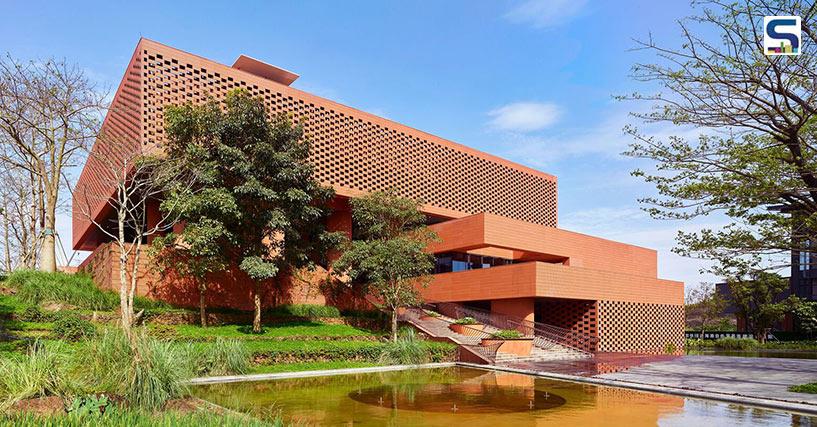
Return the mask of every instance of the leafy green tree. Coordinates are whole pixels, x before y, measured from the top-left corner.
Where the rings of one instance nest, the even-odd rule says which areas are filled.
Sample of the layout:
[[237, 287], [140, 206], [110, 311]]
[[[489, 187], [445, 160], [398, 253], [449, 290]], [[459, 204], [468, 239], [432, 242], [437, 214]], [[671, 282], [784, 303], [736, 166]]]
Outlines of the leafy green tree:
[[[751, 264], [770, 271], [785, 267], [790, 261], [789, 252], [804, 250], [811, 241], [817, 241], [817, 72], [817, 31], [814, 4], [797, 0], [724, 2], [716, 1], [693, 2], [701, 13], [679, 21], [683, 42], [677, 47], [658, 44], [652, 38], [639, 42], [639, 47], [656, 55], [656, 62], [635, 64], [632, 73], [635, 80], [649, 84], [654, 92], [629, 94], [620, 98], [651, 104], [651, 110], [640, 109], [633, 115], [647, 123], [662, 123], [681, 127], [679, 134], [664, 138], [644, 132], [633, 126], [626, 128], [635, 140], [626, 155], [651, 160], [656, 164], [655, 170], [636, 170], [634, 174], [655, 185], [659, 195], [642, 199], [646, 209], [654, 218], [687, 220], [716, 213], [724, 215], [731, 222], [723, 228], [690, 233], [680, 232], [676, 252], [684, 255], [717, 260], [716, 267], [734, 276]], [[763, 17], [769, 15], [798, 15], [802, 17], [803, 40], [800, 56], [767, 56], [763, 50]], [[683, 136], [690, 131], [698, 133], [697, 138]]]
[[798, 322], [798, 326], [801, 331], [807, 334], [811, 337], [817, 332], [817, 302], [811, 301], [809, 302], [803, 302], [794, 309], [794, 314]]
[[716, 290], [714, 286], [707, 285], [692, 289], [687, 296], [686, 309], [689, 317], [695, 316], [700, 323], [700, 338], [703, 339], [704, 333], [708, 328], [721, 323], [719, 321], [726, 306], [727, 302]]
[[760, 270], [751, 270], [744, 276], [735, 276], [728, 279], [727, 283], [731, 291], [733, 300], [739, 314], [746, 320], [748, 329], [752, 331], [759, 342], [764, 343], [768, 334], [775, 322], [780, 321], [786, 313], [792, 312], [800, 303], [799, 299], [795, 297], [790, 297], [784, 300], [779, 299], [780, 294], [788, 288], [788, 280], [776, 274]]
[[209, 273], [237, 267], [252, 280], [254, 309], [253, 332], [261, 332], [262, 297], [270, 283], [280, 288], [282, 277], [302, 268], [313, 268], [326, 261], [323, 257], [339, 240], [339, 234], [327, 232], [324, 225], [333, 191], [315, 180], [312, 166], [308, 161], [310, 146], [300, 126], [294, 126], [286, 116], [269, 117], [262, 100], [254, 98], [246, 91], [236, 90], [228, 94], [223, 104], [213, 101], [197, 106], [186, 104], [165, 109], [167, 141], [164, 148], [168, 158], [180, 159], [199, 181], [195, 192], [182, 188], [169, 190], [162, 204], [162, 209], [171, 204], [180, 208], [180, 219], [184, 226], [178, 235], [169, 235], [162, 239], [165, 249], [181, 252], [181, 258], [193, 261], [188, 272], [196, 275], [202, 293]]
[[397, 315], [399, 309], [420, 302], [419, 287], [427, 286], [431, 278], [429, 274], [434, 266], [434, 256], [426, 252], [427, 245], [438, 237], [425, 224], [425, 215], [419, 210], [420, 202], [399, 196], [392, 190], [386, 192], [374, 192], [362, 197], [351, 200], [352, 214], [358, 239], [346, 242], [343, 253], [334, 264], [335, 274], [356, 284], [364, 292], [377, 298], [391, 314], [391, 336], [393, 341], [397, 342]]

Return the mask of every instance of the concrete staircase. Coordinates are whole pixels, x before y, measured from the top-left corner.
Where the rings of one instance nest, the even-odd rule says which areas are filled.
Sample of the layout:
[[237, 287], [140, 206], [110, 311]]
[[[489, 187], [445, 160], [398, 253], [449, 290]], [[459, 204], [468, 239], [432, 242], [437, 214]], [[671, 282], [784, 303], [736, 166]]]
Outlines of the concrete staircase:
[[485, 325], [483, 333], [477, 336], [464, 335], [452, 331], [449, 327], [456, 319], [440, 315], [439, 317], [424, 317], [424, 311], [417, 308], [409, 308], [400, 318], [413, 325], [422, 332], [430, 336], [438, 338], [447, 338], [453, 342], [466, 348], [492, 364], [501, 365], [514, 363], [580, 359], [589, 357], [588, 354], [560, 345], [554, 342], [549, 342], [545, 349], [535, 345], [530, 355], [522, 356], [500, 352], [481, 346], [482, 338], [488, 337], [500, 330], [490, 325]]

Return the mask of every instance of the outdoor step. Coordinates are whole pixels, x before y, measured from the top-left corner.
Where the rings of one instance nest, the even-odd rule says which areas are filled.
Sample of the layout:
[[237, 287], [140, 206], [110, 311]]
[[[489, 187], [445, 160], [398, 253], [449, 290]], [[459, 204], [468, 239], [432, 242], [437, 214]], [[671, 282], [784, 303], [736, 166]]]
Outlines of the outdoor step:
[[[478, 353], [486, 355], [487, 349], [483, 350], [479, 346], [483, 338], [479, 337], [462, 335], [452, 331], [449, 327], [455, 320], [445, 316], [420, 320], [418, 316], [406, 316], [405, 320], [419, 327], [434, 337], [447, 337], [459, 344], [468, 346]], [[556, 343], [549, 343], [547, 348], [534, 347], [530, 355], [524, 356], [497, 352], [493, 359], [495, 364], [506, 364], [520, 362], [529, 362], [584, 358], [589, 356], [583, 353], [560, 345]], [[498, 332], [498, 328], [486, 325], [484, 331], [488, 334]]]

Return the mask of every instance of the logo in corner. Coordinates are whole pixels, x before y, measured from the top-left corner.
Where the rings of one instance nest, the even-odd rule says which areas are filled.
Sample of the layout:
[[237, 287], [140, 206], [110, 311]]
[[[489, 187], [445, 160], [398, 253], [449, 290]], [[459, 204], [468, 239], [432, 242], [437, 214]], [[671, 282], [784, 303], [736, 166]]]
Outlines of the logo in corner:
[[765, 55], [799, 55], [801, 51], [801, 18], [798, 16], [766, 16], [763, 21], [764, 31], [764, 40], [763, 47]]

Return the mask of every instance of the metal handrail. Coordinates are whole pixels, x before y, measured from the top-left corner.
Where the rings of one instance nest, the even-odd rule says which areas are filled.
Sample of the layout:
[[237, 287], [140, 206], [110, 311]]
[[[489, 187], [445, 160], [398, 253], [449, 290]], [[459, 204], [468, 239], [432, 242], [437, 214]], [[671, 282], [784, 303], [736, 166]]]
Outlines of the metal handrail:
[[598, 338], [587, 334], [538, 322], [534, 322], [513, 316], [495, 313], [489, 311], [447, 302], [428, 303], [435, 308], [439, 313], [455, 319], [466, 317], [471, 317], [480, 322], [501, 329], [514, 329], [526, 335], [534, 337], [534, 345], [540, 348], [547, 349], [553, 348], [556, 344], [587, 354], [592, 354], [596, 352], [598, 343]]
[[[466, 347], [484, 358], [490, 362], [495, 362], [499, 347], [503, 344], [500, 343], [484, 345], [480, 344], [478, 345], [462, 343], [457, 343], [461, 346]], [[399, 316], [401, 321], [406, 321], [410, 322], [412, 320], [417, 320], [425, 314], [425, 309], [416, 307], [410, 307], [405, 309], [403, 313]], [[492, 338], [493, 334], [484, 331], [467, 325], [459, 325], [469, 331], [468, 336], [476, 337], [481, 340], [487, 338]], [[437, 319], [449, 325], [456, 323], [442, 318]]]

